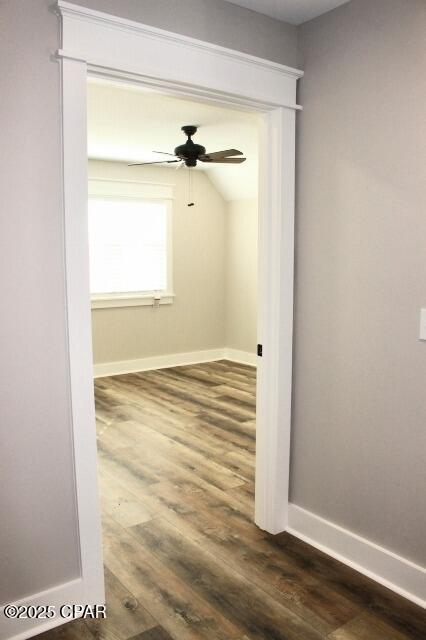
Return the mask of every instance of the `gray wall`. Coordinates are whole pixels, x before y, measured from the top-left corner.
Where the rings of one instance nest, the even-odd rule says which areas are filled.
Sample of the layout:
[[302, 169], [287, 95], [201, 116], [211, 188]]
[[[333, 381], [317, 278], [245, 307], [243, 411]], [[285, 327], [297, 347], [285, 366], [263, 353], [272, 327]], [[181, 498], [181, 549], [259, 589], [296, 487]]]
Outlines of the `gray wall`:
[[[0, 117], [2, 123], [0, 165], [1, 194], [0, 237], [0, 289], [2, 293], [0, 380], [1, 475], [0, 508], [2, 519], [0, 530], [0, 604], [75, 578], [78, 572], [76, 517], [71, 467], [70, 413], [65, 324], [64, 262], [62, 224], [60, 148], [60, 99], [59, 68], [52, 55], [59, 46], [59, 26], [57, 18], [50, 9], [54, 0], [1, 0], [0, 5], [0, 24], [5, 25], [0, 38]], [[296, 60], [296, 32], [294, 28], [218, 0], [94, 1], [85, 4], [191, 35], [292, 65]]]
[[418, 341], [419, 310], [426, 305], [426, 73], [426, 3], [422, 0], [354, 0], [346, 5], [306, 24], [300, 30], [300, 64], [305, 71], [299, 98], [304, 107], [298, 123], [295, 352], [294, 373], [294, 408], [291, 483], [292, 501], [420, 564], [426, 560], [425, 512], [426, 344]]
[[[425, 159], [424, 129], [425, 7], [423, 0], [356, 0], [301, 28], [302, 64], [307, 71], [300, 97], [306, 108], [300, 119], [297, 245], [294, 417], [292, 457], [292, 500], [418, 562], [424, 558], [421, 491], [425, 483], [420, 457], [424, 452], [426, 345], [417, 342], [419, 308], [425, 305], [425, 194], [420, 182]], [[0, 603], [73, 578], [78, 571], [75, 508], [73, 496], [65, 324], [60, 161], [59, 71], [51, 56], [58, 45], [58, 22], [48, 9], [53, 0], [6, 0], [0, 4], [0, 21], [7, 26], [0, 39], [2, 144], [1, 165], [1, 289], [3, 297], [1, 332], [1, 512], [0, 545], [2, 561]], [[293, 65], [296, 57], [295, 29], [217, 0], [145, 1], [85, 0], [85, 4], [131, 17]]]
[[47, 11], [49, 1], [25, 2], [14, 0], [0, 5], [0, 22], [3, 26], [0, 41], [0, 107], [1, 137], [0, 170], [1, 193], [0, 216], [0, 288], [2, 299], [0, 338], [0, 476], [0, 604], [41, 590], [76, 577], [78, 573], [76, 518], [71, 461], [70, 413], [66, 347], [61, 188], [59, 101], [59, 77], [57, 64], [50, 60], [50, 55], [58, 45], [58, 18]]
[[221, 0], [75, 0], [75, 4], [79, 4], [97, 10], [107, 12], [157, 27], [241, 51], [294, 67], [297, 61], [297, 29], [293, 26]]

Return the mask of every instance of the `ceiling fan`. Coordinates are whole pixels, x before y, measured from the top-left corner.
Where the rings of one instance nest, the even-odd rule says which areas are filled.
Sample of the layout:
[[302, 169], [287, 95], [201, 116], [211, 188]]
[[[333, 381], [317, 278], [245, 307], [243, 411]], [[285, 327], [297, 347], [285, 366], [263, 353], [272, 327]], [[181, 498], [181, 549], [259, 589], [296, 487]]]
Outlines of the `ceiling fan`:
[[180, 128], [188, 138], [185, 143], [176, 147], [173, 154], [157, 151], [153, 152], [175, 157], [177, 159], [160, 161], [136, 163], [129, 164], [129, 166], [136, 166], [166, 163], [167, 164], [176, 163], [180, 163], [179, 167], [184, 164], [188, 167], [195, 167], [198, 161], [209, 163], [236, 164], [244, 162], [246, 158], [233, 156], [242, 156], [242, 152], [235, 149], [231, 149], [209, 153], [207, 153], [204, 146], [196, 144], [192, 141], [192, 137], [196, 132], [198, 127], [194, 125], [185, 125]]

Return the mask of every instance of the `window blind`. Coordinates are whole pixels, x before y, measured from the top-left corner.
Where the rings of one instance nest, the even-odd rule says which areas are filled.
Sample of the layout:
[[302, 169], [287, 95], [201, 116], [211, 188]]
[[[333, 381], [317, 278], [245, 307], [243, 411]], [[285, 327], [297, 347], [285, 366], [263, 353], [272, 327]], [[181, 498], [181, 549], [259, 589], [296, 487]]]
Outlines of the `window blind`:
[[151, 201], [130, 199], [90, 197], [88, 205], [90, 263], [90, 285], [92, 294], [166, 291], [167, 286], [167, 204], [163, 201]]

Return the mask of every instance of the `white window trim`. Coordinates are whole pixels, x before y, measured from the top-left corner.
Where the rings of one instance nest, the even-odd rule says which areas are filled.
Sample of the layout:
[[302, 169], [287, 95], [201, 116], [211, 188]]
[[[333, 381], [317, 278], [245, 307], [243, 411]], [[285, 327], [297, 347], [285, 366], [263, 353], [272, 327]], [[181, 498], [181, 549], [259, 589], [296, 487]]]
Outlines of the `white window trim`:
[[129, 199], [149, 201], [156, 201], [160, 200], [166, 202], [167, 210], [167, 291], [120, 292], [102, 293], [91, 294], [91, 308], [94, 309], [131, 307], [136, 306], [150, 306], [155, 307], [173, 303], [175, 296], [173, 289], [173, 268], [172, 215], [172, 202], [174, 198], [173, 184], [108, 179], [95, 177], [89, 177], [88, 192], [89, 198], [125, 200]]
[[151, 306], [155, 307], [166, 304], [172, 304], [175, 296], [175, 294], [171, 292], [165, 292], [133, 292], [129, 293], [91, 294], [91, 308], [96, 309], [120, 307], [145, 306]]

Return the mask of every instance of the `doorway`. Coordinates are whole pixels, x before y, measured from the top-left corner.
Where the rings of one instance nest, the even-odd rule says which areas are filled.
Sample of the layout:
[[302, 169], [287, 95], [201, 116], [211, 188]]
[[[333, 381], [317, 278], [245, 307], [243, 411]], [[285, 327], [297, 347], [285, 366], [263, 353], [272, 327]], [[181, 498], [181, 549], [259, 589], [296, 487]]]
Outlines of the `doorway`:
[[274, 533], [284, 530], [287, 524], [291, 381], [293, 258], [295, 98], [296, 81], [302, 73], [283, 66], [165, 32], [65, 3], [59, 2], [63, 26], [61, 58], [63, 90], [64, 194], [68, 334], [69, 338], [71, 398], [81, 559], [81, 587], [91, 601], [103, 600], [98, 500], [96, 487], [94, 421], [87, 245], [86, 88], [87, 72], [119, 81], [125, 80], [195, 99], [211, 100], [221, 104], [253, 109], [261, 114], [260, 158], [260, 207], [262, 223], [259, 236], [262, 258], [259, 265], [260, 290], [258, 331], [263, 345], [263, 354], [257, 386], [258, 394], [256, 464], [256, 522], [261, 528]]
[[[154, 553], [138, 535], [147, 533], [154, 524], [192, 543], [211, 532], [212, 539], [230, 537], [235, 530], [243, 538], [254, 534], [257, 307], [258, 152], [257, 145], [259, 121], [257, 113], [173, 97], [132, 85], [88, 78], [88, 223], [99, 481], [102, 509], [104, 561], [109, 592], [127, 583], [122, 564], [115, 561], [133, 544], [135, 557], [144, 552], [152, 563], [157, 561]], [[226, 148], [226, 157], [245, 157], [244, 162], [198, 163], [196, 170], [178, 163], [172, 151], [182, 140], [181, 124], [199, 122], [195, 141], [214, 153]]]

